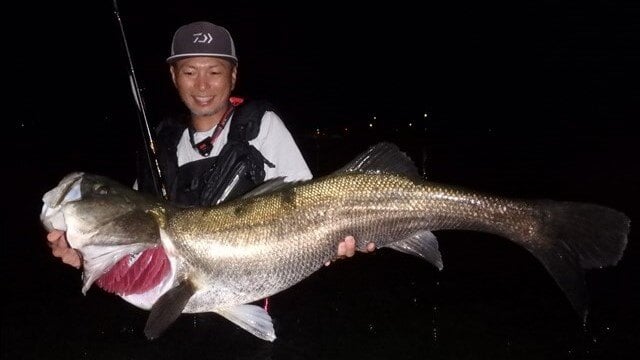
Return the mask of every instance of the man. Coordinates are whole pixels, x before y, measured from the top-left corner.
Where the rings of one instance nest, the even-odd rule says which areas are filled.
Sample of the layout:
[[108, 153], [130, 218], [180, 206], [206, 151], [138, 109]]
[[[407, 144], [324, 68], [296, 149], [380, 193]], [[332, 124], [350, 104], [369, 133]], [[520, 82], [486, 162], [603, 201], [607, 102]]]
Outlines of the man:
[[[311, 179], [312, 175], [290, 133], [268, 102], [248, 101], [231, 95], [236, 85], [238, 65], [233, 39], [226, 29], [208, 22], [195, 22], [180, 27], [174, 34], [170, 55], [167, 59], [172, 80], [181, 99], [189, 112], [185, 119], [169, 119], [159, 124], [156, 134], [156, 144], [159, 163], [168, 199], [182, 206], [213, 205], [240, 195], [267, 180], [282, 177], [287, 181], [298, 181]], [[78, 268], [82, 265], [81, 255], [68, 245], [64, 232], [55, 230], [46, 235], [53, 254], [65, 263]], [[337, 258], [350, 257], [355, 253], [355, 240], [350, 235], [338, 244]], [[149, 173], [150, 169], [141, 168], [136, 186], [140, 191], [151, 191], [153, 186]], [[371, 242], [366, 251], [373, 251], [376, 247]]]

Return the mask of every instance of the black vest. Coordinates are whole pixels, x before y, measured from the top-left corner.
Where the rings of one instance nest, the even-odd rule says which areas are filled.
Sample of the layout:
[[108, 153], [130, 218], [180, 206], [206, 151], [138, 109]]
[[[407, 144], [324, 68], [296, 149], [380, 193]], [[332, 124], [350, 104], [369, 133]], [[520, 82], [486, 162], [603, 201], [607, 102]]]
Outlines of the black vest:
[[[211, 157], [188, 163], [178, 167], [177, 162], [177, 146], [181, 137], [188, 125], [189, 117], [169, 118], [162, 121], [155, 130], [155, 139], [157, 158], [169, 200], [176, 204], [184, 206], [202, 205], [208, 206], [240, 196], [263, 182], [265, 177], [264, 164], [274, 167], [256, 148], [249, 144], [249, 141], [257, 137], [260, 129], [261, 119], [266, 111], [275, 111], [270, 103], [260, 100], [246, 100], [236, 107], [233, 116], [229, 123], [228, 139], [218, 156]], [[144, 156], [138, 156], [138, 189], [152, 193], [154, 188], [152, 181], [150, 165]]]

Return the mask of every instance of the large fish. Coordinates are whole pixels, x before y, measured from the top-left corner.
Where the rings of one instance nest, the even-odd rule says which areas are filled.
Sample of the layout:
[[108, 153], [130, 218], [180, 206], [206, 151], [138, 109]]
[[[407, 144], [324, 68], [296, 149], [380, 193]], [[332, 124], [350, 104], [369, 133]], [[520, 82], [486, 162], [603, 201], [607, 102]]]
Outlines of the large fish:
[[151, 310], [144, 332], [148, 338], [157, 338], [182, 313], [216, 312], [263, 340], [273, 341], [276, 337], [270, 316], [263, 308], [251, 303], [282, 291], [305, 279], [334, 257], [336, 244], [347, 235], [354, 235], [360, 250], [369, 242], [423, 258], [442, 270], [443, 265], [434, 230], [472, 230], [496, 234], [515, 242], [530, 252], [544, 265], [580, 315], [586, 318], [587, 306], [584, 270], [615, 265], [621, 258], [627, 243], [630, 219], [620, 211], [594, 204], [546, 200], [526, 200], [510, 199], [425, 181], [407, 155], [390, 143], [381, 143], [370, 148], [341, 169], [327, 176], [300, 183], [285, 183], [280, 179], [272, 180], [243, 197], [212, 207], [179, 208], [103, 177], [84, 173], [71, 173], [44, 196], [41, 220], [46, 228], [66, 230], [69, 244], [83, 255], [84, 293], [95, 283], [140, 308]]

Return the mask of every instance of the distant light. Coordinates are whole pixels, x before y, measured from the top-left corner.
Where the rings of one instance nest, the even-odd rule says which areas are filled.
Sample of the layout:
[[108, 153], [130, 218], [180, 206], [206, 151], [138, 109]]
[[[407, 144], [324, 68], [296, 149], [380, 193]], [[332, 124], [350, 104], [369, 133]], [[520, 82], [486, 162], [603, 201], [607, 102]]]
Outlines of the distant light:
[[349, 131], [348, 127], [345, 127], [344, 130], [344, 132], [348, 132]]
[[423, 116], [425, 118], [429, 117], [428, 116], [428, 113], [424, 113]]
[[377, 120], [377, 116], [374, 115], [373, 118], [373, 120]]
[[412, 127], [412, 123], [411, 122], [407, 124], [409, 125], [407, 126]]
[[372, 128], [374, 126], [373, 123], [369, 123], [369, 127]]

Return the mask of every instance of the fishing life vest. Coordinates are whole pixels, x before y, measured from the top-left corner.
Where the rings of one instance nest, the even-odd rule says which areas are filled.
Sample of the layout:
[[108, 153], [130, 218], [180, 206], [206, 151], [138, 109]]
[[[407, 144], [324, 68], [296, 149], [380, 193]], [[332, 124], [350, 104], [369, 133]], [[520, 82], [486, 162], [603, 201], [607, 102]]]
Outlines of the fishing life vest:
[[[189, 122], [188, 115], [180, 119], [170, 118], [162, 121], [156, 129], [156, 145], [158, 162], [169, 200], [173, 203], [184, 206], [204, 205], [209, 206], [238, 197], [262, 183], [265, 177], [264, 165], [273, 166], [249, 141], [257, 137], [263, 116], [266, 111], [274, 111], [273, 106], [264, 100], [245, 100], [234, 106], [227, 141], [218, 155], [191, 162], [178, 167], [177, 154], [177, 146]], [[143, 191], [152, 192], [154, 188], [151, 175], [149, 162], [144, 160], [144, 156], [138, 156], [138, 188]]]

